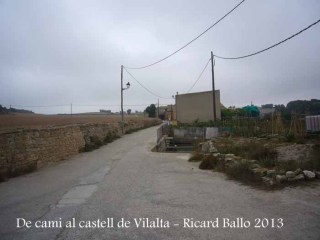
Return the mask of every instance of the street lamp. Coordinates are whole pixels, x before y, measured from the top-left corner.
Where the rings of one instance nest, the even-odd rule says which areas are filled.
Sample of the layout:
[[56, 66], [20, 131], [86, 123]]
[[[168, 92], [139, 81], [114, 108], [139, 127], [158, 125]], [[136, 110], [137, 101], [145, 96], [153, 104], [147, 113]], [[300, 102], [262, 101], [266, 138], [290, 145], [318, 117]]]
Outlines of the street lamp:
[[121, 122], [122, 134], [124, 134], [124, 119], [123, 104], [123, 91], [128, 89], [130, 88], [130, 84], [128, 81], [125, 88], [123, 86], [123, 65], [121, 65]]
[[127, 81], [126, 88], [121, 89], [124, 90], [128, 90], [126, 89], [130, 88], [130, 83], [128, 82]]

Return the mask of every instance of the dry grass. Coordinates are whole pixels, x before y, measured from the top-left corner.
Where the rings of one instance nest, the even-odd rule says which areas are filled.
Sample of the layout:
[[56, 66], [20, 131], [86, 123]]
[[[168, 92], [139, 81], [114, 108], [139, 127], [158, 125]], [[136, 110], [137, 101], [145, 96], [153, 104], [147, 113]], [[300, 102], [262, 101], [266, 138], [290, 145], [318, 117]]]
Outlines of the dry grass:
[[[56, 126], [70, 125], [74, 124], [99, 123], [103, 123], [118, 124], [121, 119], [120, 115], [105, 115], [101, 114], [91, 115], [87, 114], [77, 115], [53, 115], [31, 114], [8, 114], [4, 115], [0, 115], [0, 131], [4, 131], [9, 130], [21, 128], [44, 128]], [[125, 120], [136, 119], [146, 120], [148, 119], [141, 116], [137, 116], [133, 115], [131, 116], [125, 116]]]
[[215, 145], [220, 153], [226, 154], [231, 153], [241, 157], [245, 159], [252, 160], [258, 160], [259, 164], [265, 167], [274, 167], [277, 162], [277, 152], [274, 144], [267, 144], [263, 141], [256, 142], [253, 140], [247, 139], [235, 140], [231, 141], [229, 140], [223, 140], [220, 142], [216, 142]]
[[218, 158], [213, 156], [214, 155], [205, 155], [203, 159], [199, 166], [199, 169], [208, 170], [212, 170], [216, 168], [218, 164]]

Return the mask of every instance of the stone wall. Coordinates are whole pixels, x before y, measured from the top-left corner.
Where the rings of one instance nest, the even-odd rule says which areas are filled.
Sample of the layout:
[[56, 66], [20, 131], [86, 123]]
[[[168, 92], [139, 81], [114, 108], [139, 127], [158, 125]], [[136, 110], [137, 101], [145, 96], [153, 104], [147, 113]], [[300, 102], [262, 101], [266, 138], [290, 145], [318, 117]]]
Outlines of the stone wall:
[[[53, 162], [64, 160], [80, 152], [87, 150], [91, 150], [109, 142], [121, 136], [121, 129], [119, 124], [82, 124], [76, 125], [63, 126], [39, 129], [25, 129], [14, 131], [5, 132], [0, 134], [0, 180], [30, 172]], [[124, 128], [126, 133], [127, 132], [160, 124], [160, 121], [156, 119], [140, 119], [136, 120], [132, 119], [125, 123]]]

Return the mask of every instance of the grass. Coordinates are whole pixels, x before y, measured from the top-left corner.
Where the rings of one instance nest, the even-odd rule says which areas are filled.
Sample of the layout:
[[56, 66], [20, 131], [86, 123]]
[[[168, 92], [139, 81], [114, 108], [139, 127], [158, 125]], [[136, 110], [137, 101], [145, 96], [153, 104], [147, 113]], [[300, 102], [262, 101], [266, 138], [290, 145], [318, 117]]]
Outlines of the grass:
[[229, 168], [225, 168], [225, 172], [229, 178], [240, 180], [247, 183], [248, 182], [261, 182], [261, 178], [255, 175], [252, 170], [251, 168], [251, 164], [249, 162], [246, 161], [242, 162], [238, 162], [229, 166], [227, 167]]
[[303, 161], [299, 162], [291, 160], [291, 161], [282, 162], [278, 162], [277, 166], [276, 167], [277, 170], [292, 171], [296, 170], [296, 169], [300, 168], [304, 170], [313, 170], [320, 171], [320, 146], [319, 144], [315, 144], [312, 149], [313, 151], [311, 156], [310, 159]]
[[102, 141], [96, 136], [91, 136], [90, 138], [90, 142], [85, 144], [84, 148], [80, 150], [82, 151], [79, 152], [90, 152], [101, 147], [101, 146], [112, 142], [119, 137], [116, 131], [110, 131], [112, 132], [108, 132], [104, 139]]
[[236, 144], [229, 142], [229, 143], [221, 145], [218, 144], [217, 149], [218, 147], [219, 152], [224, 154], [231, 153], [246, 159], [251, 160], [257, 160], [259, 165], [266, 167], [273, 167], [277, 165], [277, 154], [276, 150], [272, 147], [267, 147], [265, 144], [261, 143], [251, 142], [247, 142], [239, 144], [240, 143]]
[[218, 158], [213, 156], [214, 155], [205, 155], [201, 162], [199, 166], [200, 169], [207, 170], [211, 170], [215, 169], [218, 164]]

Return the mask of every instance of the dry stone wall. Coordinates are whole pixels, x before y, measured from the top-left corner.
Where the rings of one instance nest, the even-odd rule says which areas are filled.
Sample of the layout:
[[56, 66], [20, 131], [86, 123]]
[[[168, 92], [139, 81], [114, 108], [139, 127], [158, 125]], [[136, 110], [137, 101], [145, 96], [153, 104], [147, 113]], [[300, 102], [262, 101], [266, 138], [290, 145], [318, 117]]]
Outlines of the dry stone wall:
[[[109, 142], [121, 136], [121, 129], [119, 124], [82, 124], [80, 125], [75, 125], [55, 127], [39, 129], [25, 129], [7, 132], [0, 134], [0, 181], [5, 179], [11, 177], [35, 170], [48, 164], [66, 159], [82, 151], [91, 150]], [[152, 126], [161, 123], [156, 119], [139, 119], [135, 120], [130, 120], [125, 123], [125, 132], [127, 132]]]

